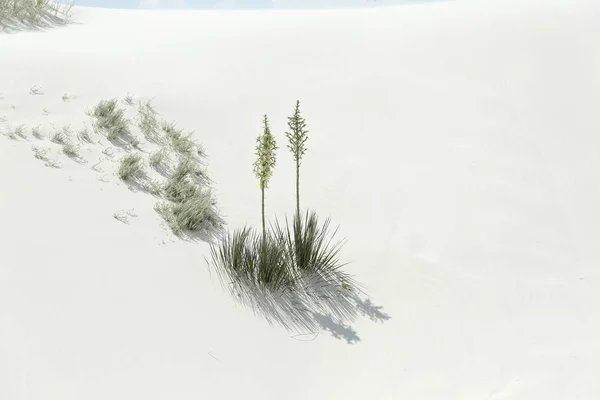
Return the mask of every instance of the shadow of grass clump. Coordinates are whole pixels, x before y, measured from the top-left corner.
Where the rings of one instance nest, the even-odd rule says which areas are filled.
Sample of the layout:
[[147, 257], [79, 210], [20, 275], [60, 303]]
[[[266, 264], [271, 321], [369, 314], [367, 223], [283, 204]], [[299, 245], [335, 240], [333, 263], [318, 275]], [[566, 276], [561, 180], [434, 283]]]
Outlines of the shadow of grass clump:
[[71, 20], [70, 12], [74, 2], [66, 4], [61, 4], [48, 0], [0, 0], [0, 32], [11, 32], [31, 30], [40, 30], [69, 24]]

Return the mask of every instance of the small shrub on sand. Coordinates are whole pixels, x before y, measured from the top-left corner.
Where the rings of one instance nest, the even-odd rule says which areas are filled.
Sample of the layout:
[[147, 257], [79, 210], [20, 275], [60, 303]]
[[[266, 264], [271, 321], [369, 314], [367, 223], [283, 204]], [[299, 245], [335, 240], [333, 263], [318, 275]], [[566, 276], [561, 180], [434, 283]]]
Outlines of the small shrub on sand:
[[141, 156], [138, 154], [131, 154], [126, 156], [121, 160], [120, 165], [118, 169], [117, 174], [120, 179], [124, 181], [131, 181], [141, 177], [143, 172], [143, 165]]

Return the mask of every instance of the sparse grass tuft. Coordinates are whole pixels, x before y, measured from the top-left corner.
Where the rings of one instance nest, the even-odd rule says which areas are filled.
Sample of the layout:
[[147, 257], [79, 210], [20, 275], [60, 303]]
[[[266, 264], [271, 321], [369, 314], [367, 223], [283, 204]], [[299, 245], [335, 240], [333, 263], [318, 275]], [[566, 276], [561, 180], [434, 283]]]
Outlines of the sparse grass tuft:
[[62, 130], [57, 130], [56, 128], [54, 133], [51, 137], [51, 142], [62, 145], [68, 144], [71, 133], [70, 128], [68, 125], [62, 128]]
[[46, 161], [47, 157], [48, 148], [43, 149], [36, 146], [32, 146], [32, 150], [34, 153], [34, 157], [37, 159]]
[[36, 146], [32, 146], [32, 150], [34, 153], [34, 157], [39, 160], [44, 161], [45, 166], [57, 169], [60, 168], [60, 164], [54, 160], [50, 159], [47, 154], [49, 150], [48, 148], [40, 148]]
[[93, 138], [92, 140], [91, 134], [88, 128], [86, 127], [85, 127], [78, 131], [77, 137], [78, 137], [80, 141], [89, 143], [93, 143]]
[[160, 126], [157, 117], [157, 112], [152, 105], [150, 100], [144, 103], [139, 102], [137, 121], [137, 126], [142, 132], [145, 138], [150, 142], [158, 144], [162, 144], [163, 140], [160, 134]]
[[191, 155], [195, 147], [195, 145], [191, 137], [191, 133], [186, 135], [182, 134], [175, 136], [171, 137], [171, 146], [174, 151], [180, 154], [185, 155]]
[[94, 128], [105, 135], [109, 141], [114, 141], [122, 140], [129, 135], [129, 122], [125, 117], [124, 109], [118, 108], [118, 103], [116, 99], [109, 100], [102, 100], [96, 105], [92, 109], [88, 114], [95, 119], [93, 124]]
[[32, 95], [42, 95], [44, 94], [42, 89], [40, 86], [36, 85], [35, 85], [31, 87], [29, 93]]
[[219, 220], [214, 211], [215, 202], [210, 191], [203, 191], [197, 190], [195, 195], [182, 202], [170, 203], [161, 202], [156, 205], [155, 209], [164, 219], [175, 234], [180, 234], [184, 232], [194, 232], [202, 230], [206, 228], [212, 228], [219, 224]]
[[33, 137], [39, 140], [43, 140], [43, 136], [41, 132], [40, 126], [39, 125], [31, 128], [31, 132]]
[[132, 106], [134, 105], [133, 96], [131, 94], [127, 93], [123, 101], [123, 103], [127, 105]]
[[27, 139], [27, 137], [25, 134], [25, 130], [24, 125], [20, 125], [12, 129], [13, 130], [10, 129], [4, 134], [8, 137], [13, 140], [23, 139]]
[[121, 161], [117, 174], [120, 179], [124, 181], [131, 181], [141, 177], [143, 173], [143, 168], [142, 159], [139, 154], [133, 154], [125, 156]]
[[203, 149], [196, 145], [196, 144], [191, 137], [193, 133], [184, 134], [182, 129], [177, 128], [175, 122], [170, 122], [162, 121], [161, 128], [165, 134], [173, 151], [182, 155], [188, 156], [193, 154], [194, 150], [197, 149], [196, 154], [201, 157], [205, 155]]
[[149, 164], [153, 169], [157, 170], [163, 167], [166, 161], [168, 156], [164, 148], [159, 150], [151, 154], [149, 158]]
[[132, 217], [137, 217], [133, 208], [129, 210], [120, 210], [116, 212], [113, 214], [113, 218], [125, 224], [129, 224], [129, 218]]
[[167, 182], [164, 189], [165, 199], [178, 203], [183, 203], [197, 195], [199, 189], [198, 178], [200, 176], [201, 172], [197, 164], [190, 158], [180, 160], [172, 175]]
[[66, 155], [70, 157], [75, 158], [79, 157], [79, 146], [74, 145], [70, 143], [64, 143], [62, 147], [62, 152]]

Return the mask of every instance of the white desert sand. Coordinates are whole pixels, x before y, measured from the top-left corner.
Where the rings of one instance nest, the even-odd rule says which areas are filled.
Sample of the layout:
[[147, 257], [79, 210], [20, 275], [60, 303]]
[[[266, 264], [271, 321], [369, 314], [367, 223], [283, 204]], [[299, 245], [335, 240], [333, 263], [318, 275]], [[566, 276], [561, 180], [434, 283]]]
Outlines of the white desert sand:
[[[5, 133], [23, 124], [26, 138], [0, 136], [0, 400], [264, 399], [455, 399], [590, 400], [600, 398], [600, 117], [600, 4], [594, 0], [463, 1], [344, 11], [120, 11], [75, 7], [73, 25], [35, 32], [0, 34], [0, 129]], [[282, 149], [267, 195], [267, 217], [290, 215], [294, 208], [294, 166], [282, 132], [298, 98], [310, 131], [301, 172], [302, 205], [330, 217], [347, 241], [340, 256], [369, 292], [375, 309], [346, 327], [321, 316], [322, 332], [300, 336], [273, 325], [238, 304], [224, 291], [207, 265], [208, 245], [175, 239], [153, 209], [155, 199], [121, 184], [107, 155], [98, 166], [98, 145], [81, 143], [78, 160], [67, 157], [48, 137], [54, 127], [90, 122], [84, 112], [101, 99], [124, 98], [129, 91], [136, 101], [152, 99], [163, 117], [191, 130], [208, 155], [208, 170], [229, 229], [260, 225], [260, 192], [252, 171], [255, 140], [266, 112]], [[60, 168], [50, 168], [34, 156], [32, 146], [43, 152]], [[43, 140], [33, 137], [31, 128], [39, 125]], [[40, 94], [29, 93], [36, 84]]]

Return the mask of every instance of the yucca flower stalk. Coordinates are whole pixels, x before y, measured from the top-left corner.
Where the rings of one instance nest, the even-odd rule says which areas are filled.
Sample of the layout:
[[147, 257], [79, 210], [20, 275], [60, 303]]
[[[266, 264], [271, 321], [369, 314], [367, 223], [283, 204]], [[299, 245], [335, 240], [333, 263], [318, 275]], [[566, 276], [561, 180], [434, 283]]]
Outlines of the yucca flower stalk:
[[271, 132], [267, 115], [264, 115], [263, 120], [263, 132], [258, 136], [256, 150], [257, 159], [254, 164], [254, 172], [259, 180], [259, 184], [261, 191], [261, 200], [262, 222], [263, 240], [266, 240], [265, 214], [265, 188], [268, 188], [268, 183], [276, 163], [276, 155], [275, 151], [278, 149], [276, 141]]
[[285, 133], [289, 142], [288, 147], [292, 153], [296, 166], [296, 213], [299, 219], [300, 215], [299, 181], [300, 173], [300, 166], [302, 157], [306, 150], [305, 143], [307, 139], [307, 133], [305, 120], [300, 113], [300, 102], [297, 100], [294, 113], [291, 117], [288, 117], [288, 125], [289, 131]]

